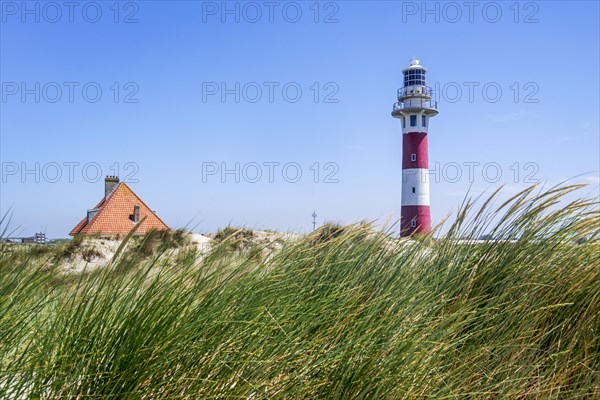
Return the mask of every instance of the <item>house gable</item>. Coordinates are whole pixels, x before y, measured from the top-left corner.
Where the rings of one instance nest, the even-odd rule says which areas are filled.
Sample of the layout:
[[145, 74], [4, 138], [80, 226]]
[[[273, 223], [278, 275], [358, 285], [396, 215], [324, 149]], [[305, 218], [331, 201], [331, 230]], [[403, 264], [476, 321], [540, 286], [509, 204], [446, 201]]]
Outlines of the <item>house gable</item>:
[[117, 187], [106, 199], [102, 199], [95, 208], [99, 210], [88, 223], [86, 216], [70, 233], [70, 235], [81, 234], [128, 234], [135, 225], [134, 219], [134, 210], [139, 210], [139, 221], [142, 221], [135, 234], [144, 234], [152, 230], [169, 230], [169, 228], [136, 194], [124, 183], [119, 183]]

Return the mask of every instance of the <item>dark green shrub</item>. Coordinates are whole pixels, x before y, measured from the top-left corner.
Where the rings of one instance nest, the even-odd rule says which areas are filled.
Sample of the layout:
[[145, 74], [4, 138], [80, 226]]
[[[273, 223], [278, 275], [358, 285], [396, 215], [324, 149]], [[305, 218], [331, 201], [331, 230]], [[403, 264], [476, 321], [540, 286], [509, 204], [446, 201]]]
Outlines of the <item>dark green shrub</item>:
[[216, 232], [213, 238], [217, 246], [220, 245], [224, 246], [230, 250], [235, 251], [243, 250], [254, 246], [253, 239], [255, 238], [255, 234], [253, 230], [245, 228], [226, 227]]

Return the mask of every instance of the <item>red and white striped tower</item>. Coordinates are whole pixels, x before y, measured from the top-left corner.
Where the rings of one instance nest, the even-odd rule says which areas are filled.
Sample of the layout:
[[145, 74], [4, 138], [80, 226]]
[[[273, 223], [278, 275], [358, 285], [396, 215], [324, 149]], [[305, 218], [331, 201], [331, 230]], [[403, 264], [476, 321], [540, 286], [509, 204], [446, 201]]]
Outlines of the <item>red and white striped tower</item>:
[[404, 76], [404, 86], [398, 90], [398, 102], [394, 104], [392, 116], [401, 120], [403, 136], [402, 185], [401, 236], [409, 236], [415, 233], [428, 233], [431, 229], [427, 138], [429, 123], [429, 118], [438, 114], [436, 102], [432, 101], [432, 93], [431, 88], [427, 87], [425, 80], [426, 68], [422, 67], [417, 59], [412, 59], [409, 66], [402, 71]]

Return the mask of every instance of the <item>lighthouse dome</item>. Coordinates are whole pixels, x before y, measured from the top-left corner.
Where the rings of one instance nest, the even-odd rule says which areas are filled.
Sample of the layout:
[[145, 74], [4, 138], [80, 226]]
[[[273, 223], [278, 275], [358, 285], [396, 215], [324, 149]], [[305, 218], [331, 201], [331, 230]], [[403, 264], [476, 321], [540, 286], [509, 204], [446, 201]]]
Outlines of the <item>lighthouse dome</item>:
[[423, 71], [423, 74], [428, 70], [420, 64], [420, 60], [416, 58], [412, 58], [410, 61], [410, 65], [401, 71], [406, 75], [408, 71], [414, 71], [416, 70]]

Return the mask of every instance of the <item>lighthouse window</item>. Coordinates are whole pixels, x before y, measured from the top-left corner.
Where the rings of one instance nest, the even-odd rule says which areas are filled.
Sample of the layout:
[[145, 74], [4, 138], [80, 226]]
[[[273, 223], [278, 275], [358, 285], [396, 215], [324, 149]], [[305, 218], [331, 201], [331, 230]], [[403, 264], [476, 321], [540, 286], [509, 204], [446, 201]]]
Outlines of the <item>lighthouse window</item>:
[[416, 161], [417, 156], [416, 155], [414, 152], [412, 155], [411, 153], [411, 161], [414, 161], [412, 162]]
[[416, 193], [416, 188], [414, 187], [412, 187], [412, 192], [413, 194]]
[[421, 85], [424, 86], [425, 84], [425, 71], [420, 69], [413, 69], [404, 72], [404, 82], [405, 86], [417, 85]]
[[406, 119], [404, 116], [402, 119], [402, 128], [405, 128], [406, 126]]
[[426, 127], [427, 126], [426, 123], [426, 116], [422, 116], [422, 127]]
[[415, 228], [416, 226], [416, 220], [412, 219], [414, 220], [411, 220], [411, 227]]
[[410, 126], [412, 127], [416, 127], [417, 125], [417, 116], [415, 115], [411, 115], [410, 118]]

